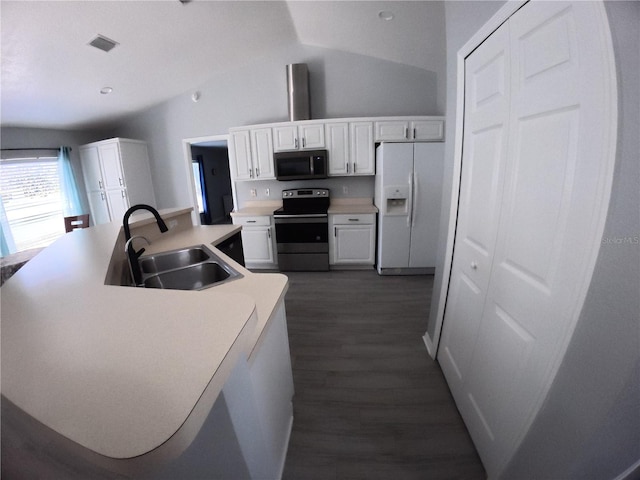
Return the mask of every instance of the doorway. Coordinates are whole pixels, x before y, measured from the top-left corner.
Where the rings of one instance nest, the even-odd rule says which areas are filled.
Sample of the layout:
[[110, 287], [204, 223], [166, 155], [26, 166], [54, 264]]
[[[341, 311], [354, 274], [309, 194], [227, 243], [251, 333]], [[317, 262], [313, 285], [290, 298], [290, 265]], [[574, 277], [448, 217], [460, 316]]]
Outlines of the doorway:
[[194, 223], [204, 225], [227, 224], [232, 223], [230, 214], [234, 205], [234, 196], [230, 173], [227, 140], [227, 135], [184, 140], [185, 156], [188, 168], [188, 174], [189, 186], [192, 193], [194, 212]]

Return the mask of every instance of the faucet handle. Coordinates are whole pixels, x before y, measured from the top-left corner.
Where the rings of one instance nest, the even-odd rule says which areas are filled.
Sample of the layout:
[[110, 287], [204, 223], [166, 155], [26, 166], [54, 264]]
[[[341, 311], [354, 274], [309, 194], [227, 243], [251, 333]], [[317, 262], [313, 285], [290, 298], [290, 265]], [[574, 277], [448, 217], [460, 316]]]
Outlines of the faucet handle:
[[[148, 245], [151, 245], [151, 243], [145, 236], [139, 235], [133, 235], [125, 244], [125, 252], [128, 252], [130, 246], [132, 246], [133, 240], [137, 238], [141, 238], [141, 239], [145, 240]], [[140, 255], [144, 252], [144, 248], [142, 248], [140, 252], [137, 253]]]

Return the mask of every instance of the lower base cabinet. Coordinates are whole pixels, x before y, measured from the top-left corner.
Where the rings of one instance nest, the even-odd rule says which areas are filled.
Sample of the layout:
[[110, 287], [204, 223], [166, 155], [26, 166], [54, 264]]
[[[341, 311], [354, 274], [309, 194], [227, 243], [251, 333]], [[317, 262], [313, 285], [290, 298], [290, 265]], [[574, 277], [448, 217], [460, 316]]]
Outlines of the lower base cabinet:
[[376, 227], [375, 214], [330, 214], [329, 218], [330, 232], [330, 265], [335, 267], [370, 268], [374, 265], [375, 257], [375, 241]]
[[271, 216], [237, 216], [233, 218], [234, 225], [242, 225], [242, 232], [241, 232], [244, 255], [245, 267], [252, 269], [273, 269], [277, 268], [277, 256], [275, 236], [275, 227]]

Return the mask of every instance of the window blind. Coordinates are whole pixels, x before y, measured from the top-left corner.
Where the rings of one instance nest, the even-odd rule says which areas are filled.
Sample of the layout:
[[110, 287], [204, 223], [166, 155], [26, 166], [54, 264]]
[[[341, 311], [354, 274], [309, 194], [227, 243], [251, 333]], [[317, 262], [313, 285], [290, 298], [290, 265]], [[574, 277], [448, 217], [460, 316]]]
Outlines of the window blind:
[[63, 216], [57, 158], [52, 156], [35, 158], [5, 159], [0, 161], [0, 193], [11, 235], [17, 251], [22, 251], [27, 249], [47, 246], [65, 232]]

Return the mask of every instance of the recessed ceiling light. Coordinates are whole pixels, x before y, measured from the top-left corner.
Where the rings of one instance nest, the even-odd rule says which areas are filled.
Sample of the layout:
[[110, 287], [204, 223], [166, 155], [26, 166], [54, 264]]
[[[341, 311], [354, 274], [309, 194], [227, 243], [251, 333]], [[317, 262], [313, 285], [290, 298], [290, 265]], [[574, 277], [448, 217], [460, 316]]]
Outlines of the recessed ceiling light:
[[393, 12], [385, 10], [378, 12], [378, 17], [382, 20], [389, 21], [393, 19], [395, 17], [394, 16]]
[[103, 87], [100, 91], [100, 93], [104, 95], [109, 94], [113, 92], [113, 88], [111, 87]]

